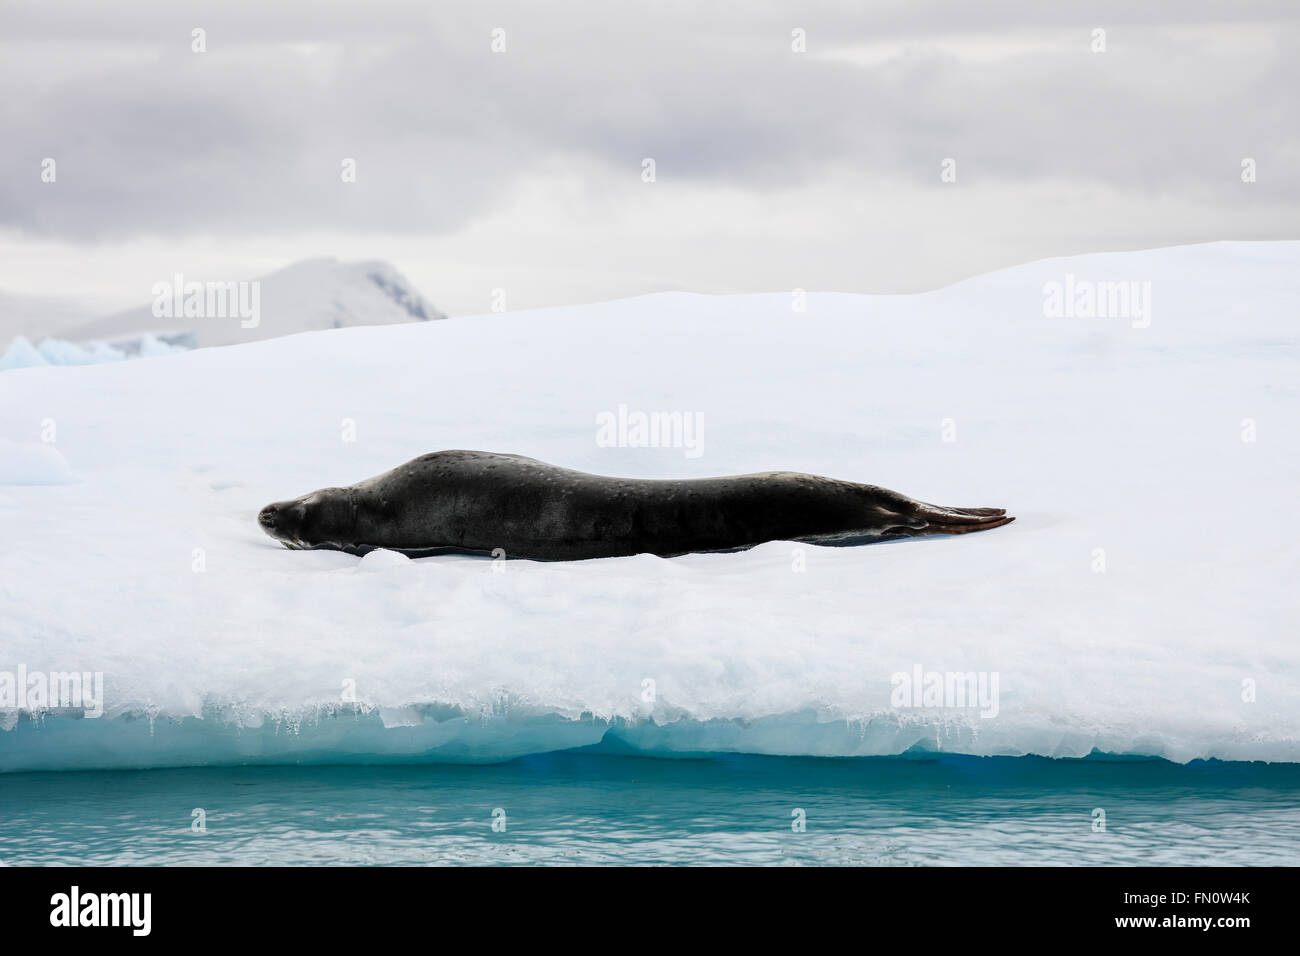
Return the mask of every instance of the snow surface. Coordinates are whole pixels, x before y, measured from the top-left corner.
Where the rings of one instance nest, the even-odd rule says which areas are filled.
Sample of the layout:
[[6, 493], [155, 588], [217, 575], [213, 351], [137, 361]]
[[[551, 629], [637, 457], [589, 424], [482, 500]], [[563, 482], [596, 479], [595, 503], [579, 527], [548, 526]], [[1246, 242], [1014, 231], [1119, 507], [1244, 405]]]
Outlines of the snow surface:
[[[714, 297], [674, 293], [574, 308], [307, 334], [130, 363], [22, 369], [0, 375], [0, 437], [29, 449], [53, 424], [72, 484], [27, 483], [51, 475], [51, 461], [7, 445], [0, 501], [0, 669], [103, 671], [107, 705], [102, 719], [8, 711], [0, 741], [0, 769], [154, 766], [230, 761], [490, 760], [584, 744], [676, 755], [718, 750], [825, 755], [890, 754], [916, 747], [981, 754], [1085, 755], [1089, 752], [1300, 761], [1300, 692], [1297, 383], [1300, 242], [1221, 244], [1042, 261], [915, 296], [808, 295], [806, 312], [791, 311], [791, 294]], [[372, 476], [419, 454], [448, 447], [509, 451], [597, 473], [680, 478], [789, 468], [879, 484], [937, 504], [1008, 507], [1018, 522], [991, 532], [842, 549], [774, 542], [737, 554], [623, 558], [564, 564], [288, 551], [259, 532], [254, 515], [267, 502]], [[1081, 280], [1150, 281], [1151, 326], [1121, 318], [1045, 318], [1043, 287], [1069, 273]], [[924, 670], [997, 672], [1001, 697], [996, 718], [966, 710], [892, 707], [892, 674]], [[600, 448], [595, 418], [618, 408], [703, 414], [703, 456], [671, 448]]]

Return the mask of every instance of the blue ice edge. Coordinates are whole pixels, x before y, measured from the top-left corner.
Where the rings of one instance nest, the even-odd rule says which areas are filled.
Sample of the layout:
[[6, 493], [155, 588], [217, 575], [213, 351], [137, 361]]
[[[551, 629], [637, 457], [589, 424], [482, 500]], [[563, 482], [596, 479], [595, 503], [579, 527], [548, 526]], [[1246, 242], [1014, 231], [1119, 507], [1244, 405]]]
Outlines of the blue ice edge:
[[892, 713], [861, 721], [830, 720], [812, 710], [757, 719], [603, 718], [588, 714], [576, 717], [544, 712], [469, 714], [451, 706], [423, 705], [401, 709], [395, 726], [393, 711], [351, 707], [322, 708], [309, 715], [231, 719], [227, 712], [175, 718], [132, 713], [94, 719], [62, 713], [8, 715], [0, 734], [0, 772], [109, 770], [251, 765], [311, 765], [484, 764], [505, 762], [524, 756], [582, 749], [586, 752], [671, 758], [705, 757], [721, 754], [839, 758], [929, 754], [1064, 758], [1155, 758], [1181, 763], [1207, 759], [1298, 763], [1300, 750], [1295, 743], [1242, 736], [1211, 746], [1171, 741], [1156, 734], [1140, 737], [1057, 728], [1011, 746], [995, 734], [982, 734], [980, 724], [944, 718], [902, 720]]

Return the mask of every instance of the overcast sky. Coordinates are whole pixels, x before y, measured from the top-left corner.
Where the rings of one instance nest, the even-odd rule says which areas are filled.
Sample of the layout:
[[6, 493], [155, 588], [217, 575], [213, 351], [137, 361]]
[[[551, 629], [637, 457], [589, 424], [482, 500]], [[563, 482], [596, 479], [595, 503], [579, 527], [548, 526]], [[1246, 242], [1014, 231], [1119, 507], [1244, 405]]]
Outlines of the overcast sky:
[[[492, 288], [506, 288], [510, 309], [597, 300], [666, 289], [726, 292], [787, 290], [914, 291], [1043, 256], [1226, 239], [1300, 238], [1300, 7], [1296, 2], [865, 2], [389, 2], [137, 2], [97, 4], [2, 0], [0, 17], [0, 290], [92, 297], [114, 307], [149, 302], [152, 283], [180, 271], [193, 280], [250, 278], [305, 257], [386, 258], [407, 274], [438, 307], [455, 315], [488, 311]], [[356, 159], [356, 183], [341, 180], [343, 159]], [[192, 52], [194, 28], [206, 30], [206, 53]], [[1242, 183], [1244, 158], [1255, 160], [1257, 182]], [[55, 159], [56, 182], [41, 182], [44, 159]], [[806, 53], [792, 50], [794, 29], [806, 31]], [[643, 182], [644, 159], [655, 160], [655, 182]], [[956, 182], [941, 181], [947, 158], [955, 161]], [[505, 52], [492, 51], [494, 29], [504, 30]]]

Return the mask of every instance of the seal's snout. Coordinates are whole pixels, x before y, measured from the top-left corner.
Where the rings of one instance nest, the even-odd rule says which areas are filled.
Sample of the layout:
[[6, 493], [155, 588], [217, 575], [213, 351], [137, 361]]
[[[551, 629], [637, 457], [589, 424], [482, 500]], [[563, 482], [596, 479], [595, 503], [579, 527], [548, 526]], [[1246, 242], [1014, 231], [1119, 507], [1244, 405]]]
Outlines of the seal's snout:
[[291, 548], [303, 546], [307, 516], [306, 507], [301, 500], [291, 500], [269, 504], [258, 513], [258, 523], [261, 529], [271, 537]]
[[268, 533], [274, 534], [280, 522], [281, 514], [281, 510], [277, 504], [271, 504], [262, 509], [258, 516], [258, 524]]

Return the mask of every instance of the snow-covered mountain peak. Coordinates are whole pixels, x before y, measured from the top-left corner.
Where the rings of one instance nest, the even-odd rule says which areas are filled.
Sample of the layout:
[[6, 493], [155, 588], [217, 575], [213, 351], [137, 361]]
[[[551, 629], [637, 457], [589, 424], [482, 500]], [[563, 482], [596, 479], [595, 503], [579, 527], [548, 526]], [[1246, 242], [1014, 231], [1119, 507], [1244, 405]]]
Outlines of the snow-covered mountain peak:
[[153, 297], [151, 303], [89, 322], [64, 334], [78, 341], [102, 341], [127, 344], [151, 333], [168, 342], [199, 347], [236, 344], [308, 331], [355, 326], [383, 325], [446, 318], [391, 264], [380, 261], [342, 262], [331, 257], [303, 260], [256, 280], [238, 280], [225, 276], [189, 275], [162, 277], [147, 293]]

